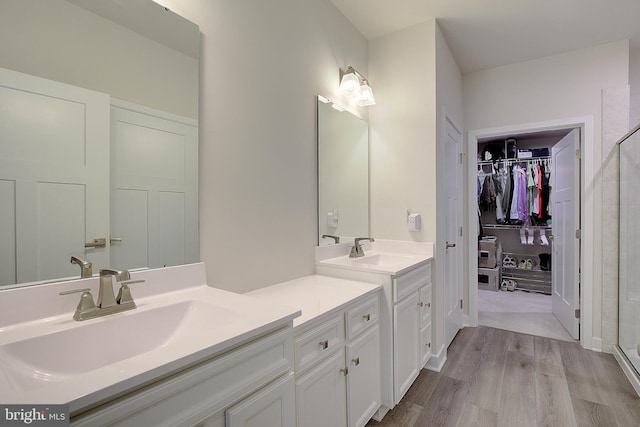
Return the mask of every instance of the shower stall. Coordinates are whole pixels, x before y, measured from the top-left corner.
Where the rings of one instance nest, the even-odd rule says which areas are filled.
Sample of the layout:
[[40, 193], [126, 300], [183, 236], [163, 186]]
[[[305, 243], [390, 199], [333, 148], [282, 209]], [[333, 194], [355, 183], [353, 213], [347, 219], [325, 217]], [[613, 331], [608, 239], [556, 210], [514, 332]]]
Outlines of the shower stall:
[[618, 345], [615, 352], [618, 360], [636, 389], [640, 394], [640, 383], [639, 379], [640, 367], [640, 124], [618, 142], [619, 164], [619, 280]]

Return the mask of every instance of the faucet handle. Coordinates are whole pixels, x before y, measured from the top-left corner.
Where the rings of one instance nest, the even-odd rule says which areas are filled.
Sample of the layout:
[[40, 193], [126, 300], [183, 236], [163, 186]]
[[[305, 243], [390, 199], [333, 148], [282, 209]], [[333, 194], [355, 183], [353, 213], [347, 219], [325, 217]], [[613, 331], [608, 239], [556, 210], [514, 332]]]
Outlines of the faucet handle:
[[78, 289], [61, 292], [58, 294], [62, 296], [81, 292], [82, 294], [74, 315], [74, 320], [81, 320], [82, 315], [90, 311], [96, 310], [97, 308], [94, 302], [93, 297], [89, 288], [81, 288], [83, 289]]
[[130, 280], [128, 281], [122, 282], [116, 298], [116, 302], [121, 305], [124, 304], [132, 304], [135, 308], [135, 303], [130, 292], [129, 285], [133, 284], [142, 283], [146, 280]]
[[59, 292], [59, 295], [64, 296], [62, 295], [66, 295], [83, 292], [84, 293], [90, 293], [92, 289], [88, 288], [81, 288], [83, 289], [78, 289], [65, 291]]

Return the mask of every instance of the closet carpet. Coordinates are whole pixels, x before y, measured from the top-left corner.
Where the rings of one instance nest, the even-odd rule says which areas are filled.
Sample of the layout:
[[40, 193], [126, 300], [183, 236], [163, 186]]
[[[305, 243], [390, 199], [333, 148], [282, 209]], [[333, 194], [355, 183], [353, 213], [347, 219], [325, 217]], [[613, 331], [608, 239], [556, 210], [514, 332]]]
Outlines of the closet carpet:
[[417, 379], [399, 404], [385, 416], [382, 422], [370, 421], [366, 426], [405, 427], [452, 426], [460, 427], [477, 426], [495, 427], [558, 426], [566, 427], [577, 426], [638, 426], [640, 421], [640, 400], [612, 355], [584, 350], [577, 342], [568, 342], [481, 326], [461, 329], [449, 348], [448, 359], [440, 373], [423, 369]]
[[495, 291], [478, 290], [478, 324], [512, 331], [568, 341], [574, 341], [571, 336], [552, 313], [552, 296], [531, 292], [519, 291], [510, 292], [506, 291]]

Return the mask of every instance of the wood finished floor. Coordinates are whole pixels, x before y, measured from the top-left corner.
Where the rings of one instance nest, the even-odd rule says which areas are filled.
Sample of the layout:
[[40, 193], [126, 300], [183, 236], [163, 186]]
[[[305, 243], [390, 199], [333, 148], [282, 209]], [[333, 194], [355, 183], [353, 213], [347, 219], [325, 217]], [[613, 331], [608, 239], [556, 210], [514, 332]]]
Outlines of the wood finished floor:
[[623, 427], [640, 426], [640, 400], [612, 355], [583, 350], [578, 343], [557, 340], [480, 326], [476, 328], [465, 328], [459, 332], [448, 350], [448, 360], [440, 373], [423, 369], [413, 385], [398, 405], [386, 415], [382, 422], [370, 421], [367, 426], [419, 427], [426, 426], [496, 426], [515, 427], [538, 426], [618, 426]]

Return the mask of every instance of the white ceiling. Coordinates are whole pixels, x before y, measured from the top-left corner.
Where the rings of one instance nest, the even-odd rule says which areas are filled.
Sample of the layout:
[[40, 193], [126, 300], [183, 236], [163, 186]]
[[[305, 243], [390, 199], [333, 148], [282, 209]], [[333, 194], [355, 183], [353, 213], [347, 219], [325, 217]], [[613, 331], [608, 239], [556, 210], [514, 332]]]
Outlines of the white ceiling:
[[621, 40], [629, 38], [631, 50], [640, 48], [640, 0], [331, 0], [335, 5], [360, 31], [369, 40], [436, 18], [462, 73], [485, 69]]

